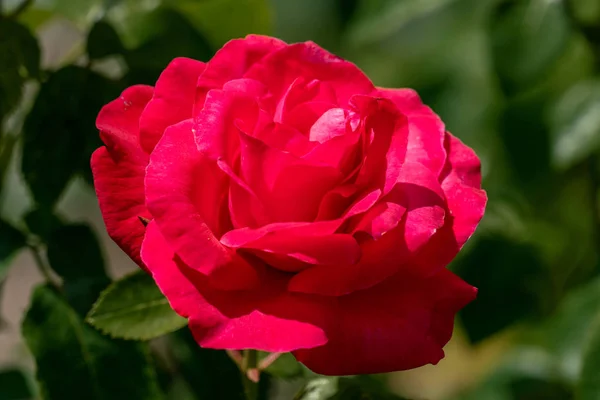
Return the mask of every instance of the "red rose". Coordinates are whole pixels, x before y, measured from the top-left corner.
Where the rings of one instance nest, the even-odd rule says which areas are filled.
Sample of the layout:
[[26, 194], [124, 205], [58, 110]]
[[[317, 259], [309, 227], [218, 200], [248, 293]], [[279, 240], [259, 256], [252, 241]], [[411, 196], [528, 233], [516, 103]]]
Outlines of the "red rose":
[[[412, 368], [439, 361], [452, 332], [454, 314], [475, 297], [477, 291], [445, 268], [475, 229], [484, 212], [486, 195], [480, 188], [480, 163], [474, 152], [445, 130], [443, 122], [410, 90], [376, 88], [356, 66], [325, 51], [312, 42], [289, 45], [277, 39], [254, 35], [227, 43], [208, 63], [183, 58], [175, 59], [161, 75], [155, 87], [133, 86], [101, 110], [96, 122], [105, 146], [93, 153], [92, 164], [97, 194], [109, 234], [140, 266], [150, 272], [174, 309], [189, 320], [190, 327], [201, 347], [224, 349], [257, 349], [274, 352], [293, 352], [296, 358], [317, 373], [337, 375], [382, 372]], [[139, 218], [152, 221], [146, 227]]]

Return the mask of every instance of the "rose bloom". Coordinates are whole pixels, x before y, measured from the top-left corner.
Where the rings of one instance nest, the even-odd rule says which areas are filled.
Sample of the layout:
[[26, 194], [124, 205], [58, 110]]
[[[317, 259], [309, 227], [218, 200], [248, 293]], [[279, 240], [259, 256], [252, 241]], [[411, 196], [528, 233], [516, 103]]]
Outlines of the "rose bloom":
[[140, 267], [150, 273], [176, 312], [189, 319], [189, 326], [200, 346], [217, 349], [255, 349], [272, 352], [290, 352], [312, 371], [330, 375], [377, 373], [408, 369], [439, 361], [444, 355], [442, 348], [451, 337], [455, 313], [475, 298], [477, 291], [445, 268], [474, 231], [483, 214], [487, 197], [481, 189], [480, 163], [474, 152], [445, 130], [442, 120], [409, 89], [376, 88], [359, 68], [310, 42], [289, 45], [275, 38], [253, 35], [229, 42], [207, 63], [185, 58], [172, 60], [154, 86], [132, 86], [100, 111], [96, 124], [105, 145], [94, 152], [91, 163], [99, 202], [109, 235]]

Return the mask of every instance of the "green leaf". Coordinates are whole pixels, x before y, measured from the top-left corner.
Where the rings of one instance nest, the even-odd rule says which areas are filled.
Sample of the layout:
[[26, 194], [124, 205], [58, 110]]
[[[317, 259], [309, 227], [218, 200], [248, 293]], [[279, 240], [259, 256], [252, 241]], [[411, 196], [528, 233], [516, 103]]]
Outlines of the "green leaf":
[[566, 50], [571, 34], [569, 23], [564, 14], [563, 5], [561, 1], [537, 0], [503, 0], [496, 8], [492, 16], [490, 27], [490, 36], [492, 48], [492, 60], [501, 85], [507, 94], [513, 94], [538, 82]]
[[126, 78], [129, 84], [136, 84], [141, 83], [154, 84], [160, 74], [172, 59], [176, 57], [186, 57], [206, 61], [213, 55], [213, 50], [203, 35], [196, 30], [185, 17], [175, 10], [162, 8], [153, 12], [145, 14], [142, 21], [137, 22], [151, 32], [141, 45], [126, 53], [125, 58], [130, 70]]
[[18, 105], [21, 96], [23, 83], [27, 79], [39, 76], [40, 50], [37, 41], [27, 28], [20, 24], [14, 21], [6, 19], [0, 19], [0, 54], [3, 54], [0, 58], [0, 122]]
[[111, 25], [104, 21], [98, 21], [93, 26], [88, 34], [87, 43], [87, 52], [91, 60], [92, 59], [98, 59], [109, 56], [119, 54], [123, 54], [125, 50], [117, 33]]
[[0, 282], [8, 270], [12, 256], [27, 244], [25, 235], [17, 229], [0, 219]]
[[178, 10], [189, 19], [200, 32], [204, 33], [214, 47], [219, 48], [230, 39], [242, 37], [250, 33], [261, 34], [272, 34], [272, 25], [269, 1], [265, 0], [207, 0], [203, 1], [183, 0], [167, 0], [166, 4]]
[[294, 398], [296, 400], [325, 400], [330, 399], [336, 394], [338, 387], [338, 381], [340, 378], [336, 377], [332, 377], [320, 376], [320, 377], [310, 380], [300, 391]]
[[46, 241], [51, 240], [53, 232], [63, 226], [62, 221], [50, 210], [39, 208], [35, 208], [27, 213], [24, 217], [24, 220], [30, 232], [40, 237]]
[[178, 365], [178, 370], [190, 389], [198, 399], [212, 399], [245, 400], [244, 390], [239, 369], [233, 361], [223, 351], [201, 348], [194, 339], [189, 329], [182, 329], [168, 336], [169, 340], [169, 347]]
[[86, 69], [74, 66], [68, 66], [53, 73], [41, 87], [32, 109], [25, 121], [24, 128], [22, 171], [37, 204], [49, 209], [54, 205], [72, 176], [81, 170], [89, 176], [89, 161], [92, 151], [100, 145], [98, 132], [95, 126], [95, 119], [101, 107], [107, 102], [117, 97], [120, 91], [119, 85]]
[[558, 101], [549, 114], [551, 119], [552, 133], [552, 161], [555, 166], [561, 169], [572, 167], [600, 149], [600, 80], [586, 80], [571, 87]]
[[0, 400], [26, 400], [33, 397], [33, 392], [25, 375], [21, 371], [14, 369], [0, 370]]
[[40, 385], [42, 397], [46, 400], [112, 400], [116, 399], [139, 400], [161, 400], [163, 397], [157, 385], [154, 368], [149, 362], [148, 349], [141, 343], [119, 341], [108, 338], [83, 323], [71, 307], [52, 289], [46, 286], [39, 286], [34, 292], [30, 307], [23, 322], [22, 331], [26, 342], [36, 362], [37, 368], [36, 376]]
[[588, 336], [583, 359], [583, 363], [580, 377], [577, 389], [579, 400], [596, 400], [600, 398], [600, 307], [598, 307], [598, 312], [588, 331]]
[[144, 272], [140, 271], [115, 282], [104, 291], [87, 317], [88, 322], [106, 334], [118, 338], [140, 340], [148, 340], [177, 330], [187, 325], [187, 320], [181, 317], [172, 310], [167, 300], [157, 287], [151, 276]]
[[50, 265], [55, 272], [63, 278], [65, 294], [69, 302], [82, 317], [87, 314], [101, 291], [110, 283], [110, 279], [106, 275], [102, 253], [96, 237], [87, 225], [66, 225], [53, 230], [47, 242], [47, 254]]

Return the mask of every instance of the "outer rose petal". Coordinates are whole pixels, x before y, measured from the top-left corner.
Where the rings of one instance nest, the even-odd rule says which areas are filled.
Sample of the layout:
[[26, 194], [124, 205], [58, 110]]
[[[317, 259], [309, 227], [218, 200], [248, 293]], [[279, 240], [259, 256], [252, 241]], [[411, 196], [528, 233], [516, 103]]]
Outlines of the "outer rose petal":
[[304, 296], [292, 295], [278, 289], [276, 285], [265, 285], [263, 290], [256, 292], [221, 292], [210, 286], [201, 275], [174, 261], [174, 254], [162, 236], [155, 222], [151, 222], [148, 226], [142, 249], [142, 257], [147, 264], [158, 286], [165, 295], [176, 312], [189, 319], [190, 328], [201, 347], [223, 349], [256, 349], [273, 352], [285, 352], [305, 348], [315, 347], [324, 344], [327, 340], [321, 328], [307, 321], [321, 314], [320, 304]]
[[439, 174], [443, 168], [446, 157], [444, 146], [444, 136], [445, 128], [444, 124], [438, 116], [428, 107], [423, 105], [415, 91], [408, 89], [388, 89], [378, 88], [376, 93], [393, 101], [396, 106], [408, 119], [409, 130], [406, 159], [409, 161], [419, 162], [429, 168], [434, 174]]
[[247, 71], [257, 62], [270, 53], [286, 46], [285, 42], [270, 37], [257, 35], [249, 35], [242, 39], [234, 39], [225, 44], [213, 57], [207, 65], [205, 70], [200, 76], [197, 83], [196, 102], [194, 110], [194, 115], [201, 111], [203, 107], [205, 97], [209, 90], [222, 88], [225, 83], [231, 80], [242, 78]]
[[145, 268], [140, 258], [140, 248], [145, 229], [138, 217], [151, 218], [145, 206], [144, 187], [144, 176], [148, 158], [139, 145], [138, 121], [142, 111], [152, 96], [153, 90], [150, 86], [133, 86], [124, 91], [120, 97], [105, 106], [98, 115], [97, 124], [102, 139], [107, 145], [96, 150], [92, 156], [91, 165], [94, 178], [94, 184], [100, 207], [109, 235], [139, 266]]
[[415, 368], [429, 363], [436, 364], [444, 355], [442, 348], [451, 337], [454, 317], [455, 313], [475, 298], [476, 290], [445, 269], [427, 279], [420, 280], [406, 279], [400, 275], [370, 289], [339, 298], [336, 304], [327, 310], [328, 322], [324, 329], [328, 339], [327, 344], [317, 348], [294, 351], [297, 359], [315, 372], [327, 375], [346, 375], [380, 373]]
[[287, 46], [273, 52], [249, 69], [245, 76], [261, 81], [267, 85], [276, 98], [281, 98], [295, 79], [301, 75], [306, 82], [314, 79], [328, 83], [332, 86], [335, 91], [339, 105], [345, 106], [354, 94], [369, 94], [374, 90], [374, 86], [361, 70], [353, 64], [328, 52], [312, 42], [305, 42]]
[[475, 153], [458, 139], [450, 134], [446, 133], [445, 145], [448, 157], [442, 181], [442, 188], [446, 195], [450, 212], [453, 216], [453, 231], [460, 248], [470, 238], [483, 215], [487, 199], [485, 192], [481, 188], [480, 162]]
[[220, 219], [220, 208], [224, 203], [224, 196], [227, 190], [227, 178], [210, 159], [206, 158], [196, 147], [192, 131], [193, 123], [190, 119], [168, 128], [153, 152], [146, 173], [146, 203], [166, 239], [182, 260], [191, 267], [210, 277], [215, 285], [229, 289], [249, 288], [258, 285], [259, 281], [256, 269], [232, 251], [221, 244], [215, 235], [226, 222]]
[[175, 58], [161, 74], [155, 86], [154, 96], [142, 114], [139, 122], [140, 126], [140, 142], [143, 149], [149, 154], [158, 142], [167, 127], [192, 117], [196, 90], [196, 84], [199, 76], [205, 68], [205, 63], [187, 58]]
[[449, 213], [446, 217], [445, 225], [432, 238], [422, 250], [415, 261], [421, 269], [427, 272], [441, 268], [449, 264], [475, 230], [484, 213], [487, 200], [486, 192], [480, 189], [481, 178], [480, 169], [480, 162], [475, 153], [456, 138], [450, 134], [446, 132], [446, 150], [449, 156], [441, 176], [441, 184], [446, 196]]

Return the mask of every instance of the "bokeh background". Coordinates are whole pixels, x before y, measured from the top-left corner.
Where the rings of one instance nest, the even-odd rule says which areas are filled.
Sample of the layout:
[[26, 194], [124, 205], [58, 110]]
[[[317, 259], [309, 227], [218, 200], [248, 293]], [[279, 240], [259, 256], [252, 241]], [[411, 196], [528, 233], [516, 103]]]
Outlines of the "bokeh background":
[[[0, 400], [37, 398], [34, 361], [21, 336], [21, 325], [34, 288], [45, 276], [64, 281], [76, 315], [84, 316], [107, 283], [137, 268], [106, 236], [91, 184], [89, 155], [100, 144], [94, 122], [98, 109], [131, 83], [153, 84], [161, 70], [177, 55], [206, 60], [227, 40], [251, 33], [271, 34], [291, 42], [311, 40], [360, 66], [378, 86], [415, 88], [452, 132], [480, 154], [489, 204], [480, 227], [450, 268], [480, 290], [478, 299], [459, 314], [454, 335], [440, 364], [410, 371], [323, 383], [329, 387], [306, 399], [427, 399], [431, 400], [600, 399], [600, 207], [600, 0], [0, 0], [0, 317]], [[226, 374], [236, 369], [223, 354], [196, 349], [185, 330], [150, 344], [158, 384], [168, 399], [236, 399]], [[320, 380], [284, 359], [264, 380], [272, 399], [290, 399], [306, 379]], [[62, 353], [41, 361], [56, 366], [55, 383], [76, 386], [80, 383], [68, 380], [70, 367], [80, 361]], [[65, 326], [40, 326], [37, 339], [52, 351], [54, 334]], [[121, 357], [136, 358], [135, 351], [119, 342]], [[126, 370], [110, 379], [139, 378]]]

